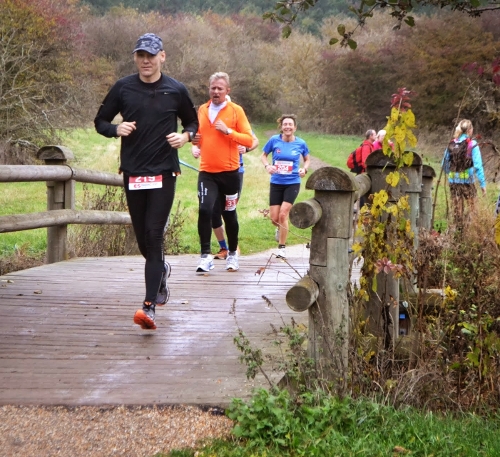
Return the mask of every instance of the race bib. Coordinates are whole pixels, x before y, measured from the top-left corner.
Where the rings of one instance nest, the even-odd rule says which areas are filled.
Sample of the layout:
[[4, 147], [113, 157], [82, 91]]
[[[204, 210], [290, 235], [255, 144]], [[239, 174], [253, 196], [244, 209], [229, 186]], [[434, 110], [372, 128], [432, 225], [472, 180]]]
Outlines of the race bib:
[[233, 195], [226, 195], [225, 211], [234, 211], [236, 208], [238, 200], [238, 193], [237, 193]]
[[130, 176], [129, 181], [129, 190], [142, 190], [147, 189], [162, 188], [162, 175], [155, 176]]
[[277, 167], [277, 173], [287, 175], [292, 173], [293, 169], [293, 162], [291, 161], [287, 161], [277, 160], [274, 165]]

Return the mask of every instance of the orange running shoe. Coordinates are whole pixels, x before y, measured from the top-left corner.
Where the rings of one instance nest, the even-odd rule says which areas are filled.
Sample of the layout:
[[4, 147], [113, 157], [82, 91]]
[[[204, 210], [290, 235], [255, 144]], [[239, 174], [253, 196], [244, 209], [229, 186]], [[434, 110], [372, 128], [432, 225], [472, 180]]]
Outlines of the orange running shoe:
[[155, 330], [157, 328], [155, 322], [155, 304], [150, 304], [144, 303], [142, 309], [136, 311], [133, 321], [143, 329], [151, 330]]
[[218, 253], [214, 256], [214, 259], [225, 260], [227, 259], [228, 253], [228, 249], [222, 248], [221, 248]]

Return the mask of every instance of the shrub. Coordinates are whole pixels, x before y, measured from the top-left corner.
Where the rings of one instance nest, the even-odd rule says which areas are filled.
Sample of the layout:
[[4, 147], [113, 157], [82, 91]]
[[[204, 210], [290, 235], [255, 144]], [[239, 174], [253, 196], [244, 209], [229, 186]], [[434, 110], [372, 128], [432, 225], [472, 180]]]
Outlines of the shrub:
[[[72, 256], [81, 257], [115, 256], [137, 254], [138, 250], [135, 242], [135, 238], [133, 230], [131, 226], [118, 225], [70, 225], [68, 233], [68, 250]], [[127, 211], [127, 208], [123, 188], [117, 187], [106, 186], [104, 191], [98, 190], [94, 190], [92, 186], [85, 184], [83, 186], [83, 199], [81, 203], [82, 209], [91, 210], [114, 211]]]

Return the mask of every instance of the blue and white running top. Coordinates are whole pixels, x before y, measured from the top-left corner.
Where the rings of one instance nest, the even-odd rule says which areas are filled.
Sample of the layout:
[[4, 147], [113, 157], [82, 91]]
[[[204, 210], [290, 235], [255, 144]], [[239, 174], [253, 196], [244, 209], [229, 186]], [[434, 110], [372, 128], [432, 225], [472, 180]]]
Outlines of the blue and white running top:
[[278, 172], [271, 175], [270, 183], [283, 185], [298, 184], [302, 181], [298, 171], [300, 167], [300, 159], [301, 155], [305, 158], [309, 153], [308, 147], [305, 141], [296, 136], [294, 141], [290, 142], [286, 142], [282, 140], [281, 134], [277, 134], [272, 136], [264, 146], [262, 151], [267, 155], [272, 154], [272, 164], [278, 168]]

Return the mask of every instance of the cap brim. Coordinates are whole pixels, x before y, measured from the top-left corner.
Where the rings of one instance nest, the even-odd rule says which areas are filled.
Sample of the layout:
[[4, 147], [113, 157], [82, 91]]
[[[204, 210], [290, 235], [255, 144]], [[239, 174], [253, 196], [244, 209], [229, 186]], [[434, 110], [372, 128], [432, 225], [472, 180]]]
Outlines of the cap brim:
[[156, 50], [156, 51], [149, 48], [143, 48], [139, 47], [139, 48], [134, 49], [133, 53], [137, 52], [138, 51], [143, 51], [147, 52], [152, 55], [156, 55], [162, 50]]

